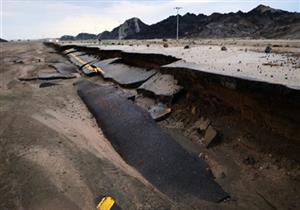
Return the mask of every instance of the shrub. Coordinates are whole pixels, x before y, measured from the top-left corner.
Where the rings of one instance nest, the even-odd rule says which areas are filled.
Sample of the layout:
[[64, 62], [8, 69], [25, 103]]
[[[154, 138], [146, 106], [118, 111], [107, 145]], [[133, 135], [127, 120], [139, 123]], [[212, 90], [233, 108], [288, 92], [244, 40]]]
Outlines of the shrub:
[[224, 46], [222, 46], [221, 49], [223, 51], [227, 51], [227, 48]]
[[272, 52], [272, 48], [269, 46], [268, 45], [265, 49], [265, 53], [271, 53]]

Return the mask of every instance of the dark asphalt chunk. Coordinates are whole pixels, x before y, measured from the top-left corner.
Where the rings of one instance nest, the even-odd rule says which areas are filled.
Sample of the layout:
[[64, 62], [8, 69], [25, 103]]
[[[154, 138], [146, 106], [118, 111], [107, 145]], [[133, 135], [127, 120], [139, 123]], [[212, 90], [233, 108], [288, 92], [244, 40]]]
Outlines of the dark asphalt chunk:
[[148, 112], [152, 118], [153, 119], [157, 121], [161, 120], [168, 116], [171, 112], [171, 108], [170, 108], [166, 105], [162, 103], [156, 103], [154, 99], [140, 95], [139, 95], [135, 97], [134, 103], [140, 107]]
[[71, 55], [70, 53], [69, 59], [72, 63], [79, 67], [81, 67], [87, 63], [82, 63], [78, 61], [75, 57], [71, 56]]
[[64, 74], [69, 73], [77, 73], [77, 67], [71, 64], [58, 62], [59, 63], [53, 63], [49, 64], [49, 66], [54, 68], [58, 71], [57, 72]]
[[58, 85], [58, 84], [50, 82], [44, 82], [40, 84], [39, 87], [39, 88], [43, 88], [53, 86]]
[[181, 86], [177, 85], [177, 80], [171, 75], [158, 73], [152, 77], [147, 81], [141, 85], [137, 90], [150, 92], [158, 96], [172, 96], [180, 91], [182, 88]]
[[17, 78], [21, 81], [25, 81], [42, 80], [46, 80], [63, 79], [72, 79], [78, 77], [74, 74], [69, 74], [53, 73], [39, 73], [39, 74], [35, 76], [23, 77], [21, 77]]
[[88, 63], [89, 62], [84, 61], [80, 59], [80, 62], [78, 58], [80, 57], [79, 56], [87, 55], [86, 54], [85, 52], [77, 51], [71, 51], [66, 55], [72, 63], [79, 67], [80, 67]]
[[69, 74], [53, 73], [39, 73], [38, 75], [38, 79], [43, 80], [59, 79], [69, 79], [76, 78], [76, 75], [74, 74]]
[[95, 66], [101, 68], [103, 68], [110, 64], [115, 62], [121, 59], [119, 58], [109, 58], [111, 59], [107, 59], [101, 60], [93, 64]]
[[102, 69], [102, 76], [107, 79], [110, 79], [121, 85], [126, 86], [132, 86], [136, 85], [137, 86], [139, 85], [155, 74], [157, 72], [154, 70], [147, 70], [143, 68], [136, 67], [130, 66], [120, 63], [116, 63], [117, 60], [113, 59], [107, 59], [106, 61], [93, 64], [94, 66], [99, 67]]
[[110, 65], [115, 62], [121, 59], [119, 58], [109, 58], [111, 59], [106, 59], [98, 61], [92, 64], [95, 67], [100, 69], [102, 71], [100, 71], [102, 76], [105, 78], [105, 72], [104, 68], [105, 70], [109, 64]]
[[80, 68], [84, 74], [88, 76], [92, 76], [99, 73], [93, 66], [90, 65], [93, 63], [98, 62], [98, 60], [96, 57], [89, 55], [88, 55], [83, 52], [76, 52], [72, 53], [69, 53], [68, 56], [71, 62]]
[[147, 111], [150, 110], [152, 106], [154, 106], [156, 102], [155, 101], [153, 98], [146, 97], [140, 94], [136, 96], [134, 102], [137, 105], [143, 109]]
[[162, 192], [174, 199], [178, 200], [193, 196], [209, 201], [218, 202], [223, 200], [229, 196], [214, 180], [205, 162], [196, 157], [192, 156], [158, 126], [148, 113], [136, 105], [131, 101], [115, 93], [115, 87], [109, 86], [99, 86], [86, 80], [78, 83], [78, 93], [96, 119], [106, 136], [111, 142], [114, 147], [120, 154], [126, 162], [134, 167], [151, 183]]
[[166, 118], [171, 112], [171, 108], [170, 108], [164, 104], [163, 103], [160, 103], [153, 105], [149, 110], [150, 115], [154, 120], [159, 121]]
[[27, 76], [23, 77], [18, 77], [18, 80], [23, 81], [32, 81], [40, 79], [37, 77], [39, 76]]
[[111, 79], [121, 85], [127, 86], [132, 85], [139, 85], [150, 77], [156, 73], [156, 71], [154, 70], [148, 70], [136, 67], [126, 66], [128, 65], [122, 64], [110, 64], [112, 65], [108, 65], [105, 69], [103, 69], [105, 72], [104, 77], [110, 79]]
[[98, 61], [99, 60], [95, 57], [91, 55], [83, 54], [85, 55], [78, 55], [77, 58], [78, 56], [81, 60], [85, 61], [85, 62], [90, 64]]

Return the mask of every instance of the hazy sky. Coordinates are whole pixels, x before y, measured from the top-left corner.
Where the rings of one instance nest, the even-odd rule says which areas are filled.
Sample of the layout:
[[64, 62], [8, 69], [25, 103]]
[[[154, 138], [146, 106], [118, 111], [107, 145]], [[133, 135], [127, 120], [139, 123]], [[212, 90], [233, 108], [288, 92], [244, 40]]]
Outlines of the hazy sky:
[[300, 0], [268, 0], [264, 1], [250, 0], [226, 0], [221, 1], [215, 0], [93, 0], [4, 0], [0, 0], [1, 4], [1, 30], [0, 37], [7, 39], [31, 39], [51, 37], [59, 37], [64, 34], [75, 35], [80, 32], [99, 33], [105, 30], [110, 30], [132, 17], [137, 17], [147, 24], [151, 24], [159, 21], [175, 13], [174, 7], [177, 6], [183, 7], [179, 14], [184, 14], [188, 12], [197, 14], [201, 13], [208, 14], [215, 12], [235, 12], [239, 10], [246, 12], [260, 4], [264, 4], [279, 9], [300, 12]]

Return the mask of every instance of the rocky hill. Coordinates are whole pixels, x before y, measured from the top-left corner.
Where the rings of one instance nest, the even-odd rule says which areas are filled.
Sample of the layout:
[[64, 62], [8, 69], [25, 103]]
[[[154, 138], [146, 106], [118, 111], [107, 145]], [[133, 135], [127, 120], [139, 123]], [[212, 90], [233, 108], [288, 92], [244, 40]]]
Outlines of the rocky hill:
[[60, 37], [60, 40], [62, 41], [71, 40], [69, 41], [74, 40], [75, 40], [75, 36], [68, 35], [64, 35]]
[[97, 39], [97, 35], [88, 33], [79, 33], [77, 36], [65, 35], [60, 38], [60, 40], [64, 40], [62, 41], [69, 40], [84, 40]]
[[9, 42], [7, 40], [0, 38], [0, 42]]
[[[179, 17], [180, 25], [179, 34], [181, 38], [246, 38], [279, 38], [300, 39], [300, 13], [294, 12], [290, 12], [272, 8], [264, 5], [260, 5], [250, 11], [245, 13], [240, 11], [223, 14], [219, 13], [214, 13], [208, 16], [203, 14], [197, 15], [189, 13]], [[147, 25], [137, 18], [132, 18], [126, 21], [122, 24], [111, 31], [104, 31], [98, 35], [98, 39], [143, 39], [166, 38], [176, 38], [176, 16], [171, 16], [157, 23], [151, 25]], [[64, 36], [60, 38], [63, 40], [96, 39], [96, 35], [92, 34], [82, 33], [75, 37], [69, 36]]]
[[[208, 16], [201, 14], [197, 15], [188, 13], [183, 16], [180, 16], [180, 36], [188, 38], [220, 38], [239, 37], [262, 38], [300, 38], [300, 13], [294, 13], [276, 9], [264, 5], [261, 5], [246, 13], [239, 11], [235, 13], [222, 14], [218, 13], [214, 13]], [[155, 24], [151, 25], [141, 32], [131, 35], [125, 38], [145, 39], [160, 38], [175, 38], [176, 32], [176, 16], [170, 16], [170, 17]]]
[[128, 37], [133, 36], [136, 34], [146, 30], [149, 27], [139, 19], [135, 17], [125, 21], [124, 23], [119, 26], [115, 28], [110, 32], [108, 31], [104, 31], [104, 32], [99, 34], [98, 37], [100, 39], [124, 39]]

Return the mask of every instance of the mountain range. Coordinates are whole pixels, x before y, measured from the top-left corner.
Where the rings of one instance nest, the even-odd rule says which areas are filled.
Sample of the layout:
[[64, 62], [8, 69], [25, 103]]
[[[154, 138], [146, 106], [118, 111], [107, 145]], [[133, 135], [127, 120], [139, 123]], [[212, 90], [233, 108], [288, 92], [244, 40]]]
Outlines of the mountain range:
[[[237, 37], [252, 38], [275, 38], [296, 39], [300, 38], [300, 13], [287, 11], [276, 9], [263, 5], [260, 5], [246, 13], [240, 11], [223, 14], [219, 13], [214, 13], [208, 16], [203, 14], [196, 15], [189, 13], [179, 17], [179, 36], [182, 38], [233, 38]], [[171, 16], [163, 20], [152, 25], [148, 25], [144, 23], [136, 17], [125, 21], [124, 23], [110, 31], [105, 31], [97, 35], [93, 34], [85, 36], [67, 37], [72, 40], [85, 39], [139, 39], [170, 38], [176, 38], [176, 16]], [[66, 36], [60, 38], [65, 40]]]

